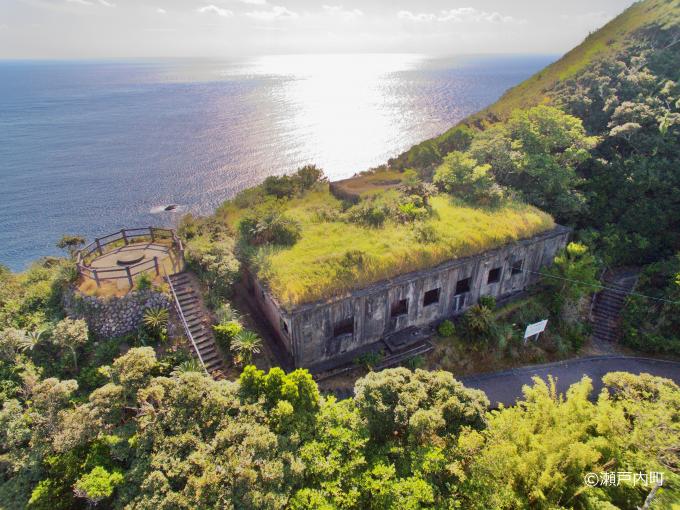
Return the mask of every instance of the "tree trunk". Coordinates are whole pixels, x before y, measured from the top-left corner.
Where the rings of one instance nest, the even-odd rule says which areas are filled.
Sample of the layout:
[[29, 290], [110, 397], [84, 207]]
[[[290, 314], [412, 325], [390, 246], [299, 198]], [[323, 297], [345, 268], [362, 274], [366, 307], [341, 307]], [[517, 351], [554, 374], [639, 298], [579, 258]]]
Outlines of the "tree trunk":
[[77, 356], [75, 348], [71, 347], [69, 347], [72, 353], [74, 364], [74, 368], [77, 373], [78, 371], [77, 360]]

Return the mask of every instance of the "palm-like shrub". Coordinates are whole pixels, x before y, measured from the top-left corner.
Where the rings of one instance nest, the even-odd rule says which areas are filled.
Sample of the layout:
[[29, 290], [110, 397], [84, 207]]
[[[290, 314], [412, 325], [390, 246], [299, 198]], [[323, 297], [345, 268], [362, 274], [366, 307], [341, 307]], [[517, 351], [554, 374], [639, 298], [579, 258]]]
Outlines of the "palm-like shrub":
[[234, 321], [237, 322], [241, 320], [241, 315], [228, 303], [222, 303], [216, 311], [215, 313], [217, 320], [219, 324], [223, 324]]
[[234, 354], [235, 361], [240, 364], [246, 365], [251, 363], [253, 355], [261, 353], [262, 342], [261, 338], [255, 333], [251, 331], [244, 330], [237, 334], [231, 344], [231, 349]]
[[233, 320], [213, 326], [213, 330], [216, 342], [225, 354], [229, 352], [233, 341], [243, 330], [243, 326], [237, 321]]
[[152, 307], [145, 310], [143, 316], [143, 323], [146, 329], [152, 334], [153, 334], [163, 341], [167, 340], [167, 327], [169, 319], [169, 313], [167, 309], [162, 307]]
[[490, 340], [493, 334], [495, 322], [492, 310], [485, 306], [477, 304], [469, 308], [464, 315], [464, 322], [466, 331], [471, 340], [481, 340], [486, 342]]
[[172, 374], [173, 376], [177, 376], [183, 373], [192, 372], [196, 372], [203, 373], [204, 369], [201, 363], [198, 359], [192, 358], [181, 363], [173, 369]]
[[24, 336], [20, 340], [18, 348], [21, 352], [33, 351], [42, 340], [46, 329], [40, 329], [38, 330], [26, 332]]
[[295, 244], [299, 239], [301, 235], [301, 225], [295, 220], [286, 216], [279, 210], [275, 207], [265, 207], [256, 210], [244, 217], [239, 224], [239, 231], [242, 237], [248, 244], [256, 246], [267, 244], [271, 244], [289, 246]]

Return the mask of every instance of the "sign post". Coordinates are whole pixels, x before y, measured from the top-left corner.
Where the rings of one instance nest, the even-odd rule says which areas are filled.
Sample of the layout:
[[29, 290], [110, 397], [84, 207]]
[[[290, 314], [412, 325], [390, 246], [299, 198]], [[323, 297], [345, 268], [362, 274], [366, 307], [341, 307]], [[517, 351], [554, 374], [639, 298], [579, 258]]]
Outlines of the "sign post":
[[530, 324], [526, 328], [524, 335], [525, 344], [530, 337], [535, 337], [534, 340], [537, 340], [540, 335], [545, 329], [547, 325], [548, 321], [547, 319], [536, 323]]

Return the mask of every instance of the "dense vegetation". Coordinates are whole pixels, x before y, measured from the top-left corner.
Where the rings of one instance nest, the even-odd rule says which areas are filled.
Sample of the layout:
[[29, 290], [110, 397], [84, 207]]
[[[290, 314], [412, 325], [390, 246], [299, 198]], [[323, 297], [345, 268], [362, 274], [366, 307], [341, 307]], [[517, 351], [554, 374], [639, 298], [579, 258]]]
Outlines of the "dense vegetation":
[[[587, 244], [607, 267], [656, 263], [673, 258], [680, 250], [680, 84], [680, 3], [676, 0], [646, 0], [635, 4], [558, 61], [504, 95], [498, 102], [435, 139], [423, 142], [390, 162], [391, 169], [415, 168], [423, 178], [433, 175], [452, 190], [451, 177], [468, 180], [453, 188], [489, 201], [495, 189], [488, 176], [510, 191], [553, 215], [557, 222], [575, 227], [577, 239]], [[676, 277], [672, 272], [659, 271], [653, 281], [643, 278], [645, 292], [672, 301], [660, 315], [658, 302], [638, 298], [629, 303], [629, 316], [643, 322], [646, 334], [626, 332], [627, 344], [652, 351], [679, 353], [677, 325], [664, 319], [679, 314]]]
[[485, 394], [465, 388], [448, 373], [394, 369], [370, 374], [356, 383], [356, 398], [342, 401], [321, 397], [313, 380], [304, 370], [285, 374], [278, 368], [266, 373], [248, 366], [237, 382], [216, 382], [199, 372], [182, 370], [165, 373], [150, 347], [133, 348], [102, 369], [106, 378], [92, 391], [84, 394], [75, 380], [40, 377], [29, 356], [15, 351], [13, 360], [9, 357], [3, 340], [3, 361], [21, 381], [21, 390], [4, 399], [0, 417], [1, 508], [140, 508], [298, 508], [303, 509], [468, 508], [491, 509], [557, 508], [631, 508], [642, 503], [655, 484], [622, 480], [618, 485], [589, 487], [582, 481], [588, 472], [662, 473], [663, 483], [650, 508], [667, 508], [678, 500], [677, 450], [673, 447], [679, 435], [680, 388], [664, 379], [615, 373], [605, 377], [606, 388], [594, 403], [587, 400], [592, 388], [588, 379], [572, 387], [564, 398], [556, 395], [551, 382], [536, 381], [516, 407], [489, 412]]
[[[520, 349], [522, 325], [548, 315], [553, 325], [547, 338], [558, 351], [578, 350], [584, 339], [583, 310], [598, 275], [598, 259], [610, 265], [647, 263], [636, 290], [659, 299], [631, 298], [624, 316], [624, 341], [634, 349], [680, 354], [680, 223], [680, 109], [677, 71], [680, 67], [679, 1], [649, 0], [638, 3], [555, 64], [512, 91], [485, 112], [390, 161], [390, 169], [369, 173], [344, 187], [350, 192], [344, 202], [331, 195], [319, 169], [308, 165], [292, 176], [273, 177], [224, 205], [213, 218], [185, 218], [180, 230], [187, 243], [187, 261], [207, 286], [207, 296], [216, 316], [215, 336], [222, 350], [244, 368], [236, 381], [213, 381], [169, 336], [166, 310], [148, 309], [139, 331], [122, 338], [94, 338], [83, 321], [64, 317], [62, 291], [76, 276], [70, 261], [46, 258], [18, 276], [0, 267], [0, 509], [150, 508], [436, 509], [678, 509], [680, 504], [680, 388], [670, 381], [646, 375], [608, 374], [598, 396], [587, 378], [558, 396], [553, 381], [535, 380], [515, 407], [490, 410], [485, 394], [465, 387], [448, 372], [398, 369], [369, 374], [356, 382], [354, 398], [343, 400], [321, 394], [308, 372], [261, 371], [249, 365], [262, 342], [224, 301], [232, 292], [243, 259], [267, 276], [271, 286], [290, 301], [309, 299], [364, 279], [413, 268], [409, 256], [422, 265], [531, 234], [553, 224], [535, 205], [576, 228], [579, 239], [560, 254], [533, 296], [501, 311], [485, 296], [455, 325], [447, 320], [438, 327], [441, 337], [456, 337], [467, 346], [507, 353]], [[618, 473], [615, 483], [586, 484], [585, 475]], [[83, 240], [71, 235], [60, 243], [69, 252]], [[664, 485], [649, 476], [660, 472]]]
[[[199, 365], [168, 343], [164, 311], [150, 309], [141, 330], [124, 338], [94, 338], [83, 321], [64, 318], [60, 304], [62, 289], [73, 279], [68, 261], [49, 259], [16, 276], [3, 269], [0, 308], [0, 508], [58, 509], [99, 508], [216, 508], [367, 509], [470, 508], [487, 509], [630, 508], [641, 504], [654, 491], [650, 509], [672, 508], [680, 500], [677, 441], [680, 436], [680, 388], [669, 380], [618, 373], [605, 377], [605, 389], [591, 402], [592, 384], [586, 378], [563, 395], [557, 395], [552, 381], [536, 380], [516, 407], [490, 411], [488, 399], [479, 391], [466, 388], [448, 372], [398, 368], [370, 374], [356, 382], [354, 398], [341, 401], [321, 395], [310, 375], [303, 369], [287, 374], [276, 367], [267, 373], [247, 365], [237, 381], [215, 381], [202, 373]], [[234, 311], [224, 305], [217, 310], [219, 335], [243, 365], [258, 351], [258, 339], [244, 329]], [[460, 330], [472, 342], [495, 342], [503, 335], [502, 326], [489, 314], [496, 304], [487, 297], [467, 314]], [[571, 244], [555, 263], [555, 277], [594, 278], [594, 261], [583, 245]], [[584, 294], [582, 287], [558, 279], [546, 281], [546, 296], [560, 296], [542, 304], [557, 316], [568, 316]], [[585, 485], [584, 477], [592, 471], [603, 480], [608, 472], [631, 473], [631, 477], [612, 484]], [[649, 473], [661, 473], [663, 486], [650, 479]], [[453, 334], [455, 326], [443, 324], [441, 334]], [[633, 473], [644, 473], [645, 482], [631, 478]]]
[[639, 296], [634, 296], [630, 298], [623, 317], [623, 342], [632, 348], [654, 353], [669, 353], [680, 354], [680, 313], [678, 313], [680, 300], [680, 254], [673, 258], [652, 264], [646, 267], [641, 276], [637, 288], [640, 293], [657, 298], [653, 300]]

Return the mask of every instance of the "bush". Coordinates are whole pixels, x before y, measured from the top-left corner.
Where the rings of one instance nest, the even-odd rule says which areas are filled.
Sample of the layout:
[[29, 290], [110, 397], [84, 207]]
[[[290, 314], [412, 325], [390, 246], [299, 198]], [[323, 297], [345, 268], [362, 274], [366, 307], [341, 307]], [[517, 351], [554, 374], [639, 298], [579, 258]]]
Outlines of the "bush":
[[350, 222], [376, 228], [382, 227], [389, 216], [390, 212], [390, 208], [386, 204], [367, 201], [358, 204], [350, 209], [347, 214], [347, 217]]
[[224, 354], [227, 354], [231, 352], [232, 341], [243, 331], [243, 326], [238, 322], [233, 320], [213, 326], [213, 330], [216, 342]]
[[294, 176], [297, 180], [301, 189], [305, 190], [309, 189], [317, 183], [326, 180], [323, 171], [314, 165], [306, 165], [297, 170], [296, 174]]
[[238, 229], [242, 239], [248, 244], [255, 246], [270, 244], [286, 246], [290, 246], [296, 243], [299, 239], [301, 235], [301, 229], [300, 225], [297, 221], [287, 217], [277, 208], [269, 206], [267, 207], [258, 209], [247, 215], [239, 222]]
[[225, 238], [217, 242], [210, 243], [197, 241], [187, 244], [186, 257], [187, 261], [207, 284], [210, 289], [222, 297], [228, 297], [231, 293], [232, 287], [239, 275], [240, 265], [234, 254], [234, 241], [230, 238]]
[[78, 376], [77, 380], [79, 389], [87, 391], [91, 391], [105, 384], [108, 380], [104, 372], [97, 366], [90, 366], [83, 369]]
[[201, 220], [197, 218], [191, 214], [185, 214], [181, 219], [177, 231], [178, 235], [182, 238], [187, 241], [199, 236], [201, 231]]
[[425, 360], [423, 356], [421, 355], [417, 355], [407, 360], [405, 364], [406, 364], [407, 368], [408, 368], [414, 371], [417, 369], [422, 368], [425, 364]]
[[215, 312], [216, 317], [219, 324], [223, 324], [232, 321], [239, 321], [241, 316], [229, 303], [220, 303]]
[[279, 198], [290, 198], [301, 192], [305, 191], [313, 187], [316, 183], [324, 180], [324, 175], [322, 170], [313, 165], [307, 165], [297, 170], [294, 175], [273, 176], [267, 177], [262, 184], [262, 188], [266, 194]]
[[153, 282], [151, 278], [148, 273], [142, 273], [136, 278], [135, 283], [136, 289], [139, 291], [145, 291], [151, 289]]
[[622, 312], [622, 343], [632, 348], [648, 352], [659, 353], [680, 354], [680, 258], [680, 257], [680, 254], [663, 261], [652, 264], [643, 269], [638, 282], [638, 292], [664, 300], [653, 300], [638, 296], [629, 296]]
[[398, 213], [399, 219], [403, 222], [407, 222], [420, 221], [424, 220], [429, 216], [430, 212], [421, 202], [420, 204], [416, 201], [408, 201], [398, 206]]
[[417, 224], [413, 230], [416, 240], [421, 243], [425, 244], [434, 243], [439, 240], [439, 236], [433, 226], [425, 224]]
[[279, 177], [274, 176], [267, 177], [263, 182], [262, 186], [266, 194], [274, 196], [278, 198], [289, 198], [293, 196], [297, 193], [298, 189], [296, 182], [292, 177], [285, 175]]
[[494, 206], [499, 204], [503, 197], [503, 190], [496, 182], [493, 175], [491, 165], [487, 164], [479, 164], [470, 154], [454, 151], [444, 157], [442, 164], [437, 168], [433, 182], [442, 190], [456, 197], [486, 206]]
[[167, 308], [159, 307], [152, 307], [146, 309], [144, 312], [142, 320], [143, 320], [144, 328], [148, 334], [152, 335], [156, 339], [164, 343], [167, 339], [167, 327], [169, 319], [169, 312]]
[[448, 320], [444, 320], [444, 321], [440, 323], [437, 329], [439, 335], [444, 338], [451, 337], [455, 334], [455, 327], [452, 321]]
[[368, 371], [372, 370], [375, 366], [381, 362], [384, 357], [384, 353], [381, 351], [371, 351], [362, 354], [358, 356], [354, 359], [354, 364], [358, 366], [364, 366]]
[[126, 342], [131, 345], [132, 339], [128, 337], [119, 337], [96, 342], [92, 351], [91, 359], [92, 364], [95, 366], [107, 365], [112, 363], [116, 357], [120, 356], [120, 344]]
[[487, 343], [494, 337], [495, 328], [496, 324], [491, 310], [485, 306], [478, 304], [470, 307], [463, 315], [463, 322], [468, 338], [473, 341], [480, 340]]
[[480, 296], [480, 297], [478, 301], [479, 305], [487, 308], [490, 310], [494, 310], [496, 307], [496, 298], [493, 296], [487, 295]]
[[577, 353], [583, 346], [589, 334], [589, 328], [584, 323], [578, 322], [565, 325], [563, 336], [568, 343], [568, 347]]
[[188, 361], [196, 359], [184, 348], [178, 348], [174, 346], [166, 350], [165, 350], [162, 357], [159, 361], [158, 366], [159, 375], [164, 376], [170, 376], [177, 367]]

